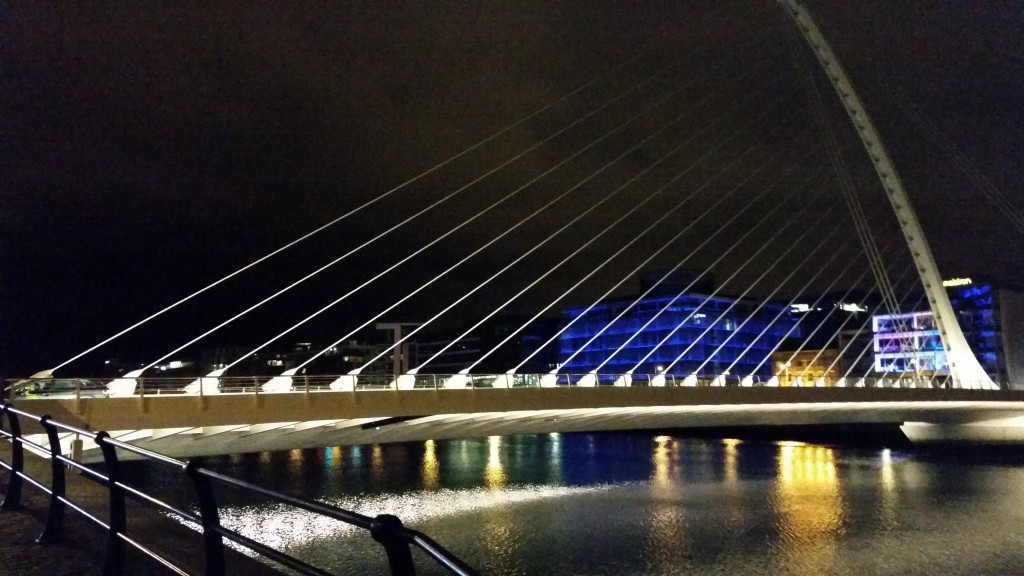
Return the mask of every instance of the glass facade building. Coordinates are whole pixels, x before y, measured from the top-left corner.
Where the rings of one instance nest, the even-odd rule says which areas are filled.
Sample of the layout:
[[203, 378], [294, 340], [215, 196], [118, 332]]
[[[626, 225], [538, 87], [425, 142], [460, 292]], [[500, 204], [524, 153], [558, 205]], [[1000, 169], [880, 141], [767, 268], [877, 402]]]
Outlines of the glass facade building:
[[948, 373], [948, 364], [939, 331], [935, 324], [932, 311], [895, 314], [885, 314], [875, 315], [872, 319], [872, 327], [874, 335], [874, 372], [881, 374], [900, 374], [908, 372], [921, 373], [927, 375]]
[[663, 372], [682, 377], [697, 373], [700, 378], [713, 378], [728, 370], [730, 375], [771, 377], [772, 364], [768, 358], [796, 321], [784, 312], [784, 306], [723, 297], [709, 298], [698, 293], [680, 296], [653, 297], [634, 302], [633, 299], [605, 302], [590, 308], [571, 309], [564, 312], [571, 324], [559, 337], [560, 373], [585, 374], [600, 367], [599, 373], [610, 377], [631, 370], [638, 374], [658, 374]]
[[[1021, 349], [1021, 294], [1012, 291], [994, 288], [990, 283], [976, 283], [968, 279], [959, 279], [947, 287], [952, 307], [969, 346], [983, 368], [998, 384], [1018, 388], [1023, 385], [1022, 378], [1024, 353]], [[872, 320], [874, 343], [874, 371], [880, 374], [898, 374], [913, 372], [928, 375], [949, 373], [949, 367], [938, 330], [931, 311], [918, 311], [900, 314], [875, 315]]]

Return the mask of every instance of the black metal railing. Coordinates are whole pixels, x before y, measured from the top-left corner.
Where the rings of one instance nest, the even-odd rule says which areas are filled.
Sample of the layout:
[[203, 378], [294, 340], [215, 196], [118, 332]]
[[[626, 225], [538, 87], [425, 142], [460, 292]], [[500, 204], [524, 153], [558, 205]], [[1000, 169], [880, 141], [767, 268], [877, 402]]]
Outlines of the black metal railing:
[[[229, 486], [256, 493], [275, 501], [352, 525], [367, 531], [384, 549], [392, 575], [414, 575], [416, 571], [411, 550], [414, 545], [453, 575], [474, 575], [478, 573], [453, 554], [421, 532], [404, 527], [399, 518], [385, 514], [372, 517], [329, 505], [280, 493], [201, 467], [194, 461], [185, 462], [114, 439], [106, 432], [93, 432], [17, 409], [6, 401], [0, 407], [0, 435], [11, 443], [11, 462], [0, 460], [0, 464], [10, 475], [6, 494], [0, 506], [0, 511], [19, 506], [23, 487], [27, 483], [49, 495], [49, 508], [39, 542], [52, 542], [61, 535], [65, 513], [68, 509], [81, 515], [107, 532], [107, 549], [103, 574], [119, 575], [124, 573], [127, 546], [131, 546], [174, 572], [185, 573], [184, 569], [128, 534], [126, 497], [144, 503], [202, 527], [204, 554], [204, 573], [213, 576], [225, 575], [224, 539], [229, 540], [283, 567], [308, 575], [330, 575], [327, 571], [251, 539], [221, 525], [214, 490], [215, 485]], [[182, 510], [124, 482], [119, 473], [117, 449], [125, 450], [147, 460], [177, 468], [191, 481], [196, 494], [198, 514]], [[65, 492], [66, 468], [75, 468], [84, 476], [108, 488], [109, 494], [108, 518], [106, 522], [67, 497]], [[105, 466], [105, 474], [83, 465], [62, 453], [60, 439], [61, 432], [92, 439], [101, 450]], [[51, 463], [51, 480], [49, 486], [25, 472], [25, 448], [30, 451], [48, 455]], [[23, 418], [42, 427], [49, 446], [38, 444], [22, 433]]]
[[[9, 399], [81, 399], [136, 396], [196, 396], [234, 394], [361, 392], [390, 390], [409, 391], [471, 389], [508, 389], [622, 387], [779, 387], [868, 388], [987, 389], [989, 383], [963, 380], [955, 382], [946, 374], [898, 374], [864, 377], [848, 377], [825, 376], [797, 368], [787, 374], [776, 376], [704, 375], [589, 373], [572, 372], [553, 374], [408, 374], [397, 377], [383, 374], [361, 375], [329, 375], [189, 377], [49, 378], [12, 379], [1, 383]], [[998, 388], [1006, 389], [1005, 383], [998, 383]]]

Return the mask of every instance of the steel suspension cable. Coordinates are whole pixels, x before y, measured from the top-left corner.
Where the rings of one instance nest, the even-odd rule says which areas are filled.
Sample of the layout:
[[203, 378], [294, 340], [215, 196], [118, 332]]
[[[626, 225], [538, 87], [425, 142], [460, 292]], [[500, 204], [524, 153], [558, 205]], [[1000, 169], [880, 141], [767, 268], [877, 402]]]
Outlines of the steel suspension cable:
[[[717, 200], [707, 209], [695, 218], [691, 219], [689, 223], [634, 269], [590, 304], [582, 313], [571, 320], [512, 369], [510, 373], [516, 372], [566, 331], [626, 281], [659, 254], [670, 246], [746, 184], [765, 167], [769, 165], [770, 161], [761, 165]], [[725, 230], [727, 226], [756, 204], [761, 197], [774, 187], [774, 182], [771, 186], [763, 187], [754, 200], [735, 213], [721, 226], [666, 273], [634, 301], [632, 306], [644, 298], [674, 272], [682, 266], [700, 250]], [[695, 189], [693, 195], [707, 188], [716, 178], [730, 169], [739, 159], [736, 159]], [[612, 320], [611, 324], [626, 313], [627, 307], [619, 316]], [[566, 361], [570, 361], [577, 354], [573, 354]], [[587, 342], [581, 349], [586, 347], [591, 342]], [[604, 329], [594, 337], [600, 336]]]
[[[210, 374], [216, 376], [244, 360], [252, 354], [259, 351], [323, 313], [339, 303], [425, 251], [514, 197], [531, 186], [559, 169], [624, 128], [633, 121], [662, 104], [678, 91], [672, 91], [654, 103], [574, 153], [541, 173], [469, 218], [450, 228], [439, 236], [328, 304], [270, 339], [228, 365], [217, 373]], [[493, 240], [484, 247], [511, 233], [519, 225], [516, 225]], [[410, 297], [439, 279], [439, 277], [423, 285], [419, 289], [408, 295]], [[698, 108], [711, 99], [710, 94], [700, 101], [694, 108]], [[322, 351], [317, 357], [338, 343], [336, 342]], [[551, 204], [562, 198], [564, 194], [555, 199]], [[341, 341], [352, 335], [348, 334]], [[463, 263], [465, 259], [456, 265]]]
[[46, 371], [51, 373], [111, 342], [116, 339], [162, 315], [251, 268], [327, 229], [450, 164], [462, 157], [537, 117], [552, 108], [617, 73], [637, 61], [647, 53], [645, 51], [585, 83], [518, 120], [507, 125], [472, 145], [410, 178], [387, 191], [317, 228], [295, 239], [204, 287], [180, 299], [62, 362]]
[[[705, 153], [628, 211], [557, 264], [506, 301], [417, 366], [417, 370], [428, 364], [478, 328], [512, 302], [526, 292], [559, 267], [634, 213], [661, 194], [674, 183], [712, 153], [737, 137], [746, 127], [734, 132], [732, 136]], [[469, 367], [459, 373], [465, 373], [527, 327], [534, 320], [580, 285], [624, 251], [665, 220], [696, 194], [695, 190], [634, 237], [538, 313], [529, 321], [509, 334], [495, 347], [472, 363]], [[705, 128], [693, 134], [680, 144], [618, 188], [615, 193], [632, 183], [666, 159], [677, 152], [687, 143], [715, 124], [717, 120]], [[725, 172], [756, 147], [760, 140], [753, 144], [725, 168], [719, 171], [716, 177]], [[603, 203], [612, 196], [608, 196], [599, 203]], [[597, 205], [583, 213], [590, 212]], [[653, 259], [653, 254], [647, 260]]]
[[[628, 310], [654, 289], [657, 286], [652, 286], [646, 292], [636, 299], [631, 306], [625, 308], [579, 348], [567, 357], [562, 364], [568, 364], [606, 331], [619, 319], [626, 314]], [[726, 229], [727, 225], [736, 220], [741, 214], [754, 205], [749, 203], [747, 206], [736, 213], [730, 218], [702, 243], [691, 251], [690, 255], [677, 265], [676, 269], [710, 242], [715, 237]], [[730, 194], [743, 186], [770, 164], [782, 152], [777, 152], [769, 160], [756, 167], [742, 182], [731, 190]], [[734, 249], [748, 236], [753, 232], [756, 226], [742, 235], [738, 240], [715, 261], [710, 266], [714, 266]], [[778, 180], [776, 180], [762, 190], [762, 195], [776, 186]], [[646, 328], [647, 324], [625, 342], [623, 346], [629, 343], [641, 331]], [[705, 274], [702, 274], [683, 290], [687, 290]], [[769, 216], [779, 209], [781, 205], [778, 205], [765, 216]], [[663, 275], [661, 281], [669, 276], [671, 272]], [[792, 192], [790, 197], [796, 193]], [[705, 215], [711, 211], [706, 211]], [[552, 372], [557, 373], [557, 369]]]
[[[852, 257], [847, 264], [832, 280], [815, 299], [809, 307], [813, 311], [821, 302], [839, 283], [856, 262]], [[751, 375], [758, 370], [782, 344], [785, 340], [792, 335], [807, 316], [802, 316], [786, 333], [769, 353], [758, 364]], [[863, 270], [844, 294], [841, 299], [845, 299], [864, 278], [867, 274], [867, 270]], [[729, 371], [749, 352], [765, 333], [764, 332], [753, 340], [750, 347], [742, 352], [735, 362], [729, 366]], [[788, 310], [782, 309], [769, 324], [769, 328], [777, 323]], [[800, 293], [787, 304], [790, 309], [804, 293]], [[824, 272], [823, 268], [818, 272]]]
[[[874, 344], [873, 335], [863, 348], [860, 353], [844, 374], [843, 378], [847, 379], [868, 350], [873, 350]], [[915, 294], [915, 288], [917, 284], [912, 276], [908, 285], [908, 289], [901, 300], [901, 303], [908, 301], [909, 298]], [[901, 281], [907, 277], [913, 275], [914, 269], [912, 265], [908, 266], [904, 274], [901, 278]], [[858, 330], [858, 334], [863, 332], [867, 325], [871, 323], [873, 317], [868, 317]], [[874, 362], [872, 362], [872, 367], [867, 369], [861, 377], [863, 380], [874, 368]], [[923, 302], [924, 295], [920, 294], [914, 306], [915, 308]], [[844, 349], [847, 349], [854, 344], [855, 338], [851, 340]]]
[[[817, 68], [809, 59], [805, 51], [800, 49], [799, 39], [790, 35], [788, 44], [790, 56], [789, 61], [796, 75], [803, 77], [806, 90], [816, 124], [828, 151], [829, 157], [838, 186], [849, 209], [853, 224], [887, 309], [894, 310], [897, 305], [891, 283], [888, 278], [872, 232], [870, 223], [864, 213], [846, 163], [836, 134], [828, 120], [824, 101], [812, 71]], [[808, 69], [807, 73], [800, 72]]]
[[[669, 216], [674, 213], [708, 186], [715, 179], [727, 171], [744, 156], [741, 155], [701, 185], [693, 190], [651, 225], [606, 259], [602, 263], [580, 279], [562, 294], [550, 302], [519, 327], [511, 332], [490, 350], [478, 358], [460, 373], [467, 373], [521, 332], [578, 287], [611, 262], [626, 249], [632, 245]], [[703, 214], [690, 222], [656, 250], [649, 255], [603, 294], [591, 307], [614, 291], [670, 246], [697, 223], [707, 214]], [[705, 153], [684, 170], [660, 187], [654, 194], [660, 194], [677, 180], [711, 154], [733, 139], [731, 137]], [[572, 322], [563, 327], [518, 365], [508, 372], [513, 373], [566, 330]], [[712, 210], [738, 190], [739, 185], [720, 198], [708, 211]]]
[[[484, 287], [501, 274], [507, 271], [531, 254], [554, 239], [556, 235], [567, 229], [584, 215], [592, 210], [591, 208], [562, 227], [554, 234], [547, 237], [483, 282], [472, 289], [416, 328], [400, 339], [366, 363], [368, 365], [384, 356], [392, 350], [406, 341], [428, 325], [476, 292]], [[670, 124], [634, 146], [611, 161], [552, 201], [531, 215], [533, 217], [546, 209], [566, 194], [574, 190], [623, 159], [628, 157], [646, 143], [654, 136], [675, 124], [683, 116], [678, 116]]]
[[[792, 310], [793, 306], [809, 291], [810, 287], [827, 268], [835, 258], [842, 254], [837, 250], [829, 260], [817, 270], [800, 291], [789, 300], [767, 324], [765, 329], [752, 340], [746, 349], [739, 354], [726, 369], [725, 372], [731, 372], [735, 367], [757, 343], [763, 337], [777, 324], [782, 317]], [[854, 266], [855, 260], [851, 258], [839, 273], [834, 276], [832, 281], [824, 290], [821, 297], [829, 292], [846, 274]], [[788, 334], [779, 340], [783, 341], [790, 335]], [[753, 376], [752, 373], [746, 376]]]
[[[289, 372], [294, 373], [294, 371], [307, 365], [333, 347], [367, 326], [415, 295], [502, 238], [510, 234], [517, 228], [536, 216], [557, 202], [625, 157], [687, 115], [692, 109], [678, 116], [668, 125], [663, 127], [634, 146], [628, 151], [605, 165], [559, 195], [531, 214], [472, 252], [458, 262], [391, 305], [363, 324], [311, 357]], [[632, 117], [604, 135], [602, 138], [612, 135], [637, 118], [661, 104], [677, 91], [674, 91], [648, 108]], [[402, 339], [363, 365], [369, 365], [406, 340]], [[471, 292], [443, 310], [441, 314], [447, 311], [472, 294]], [[569, 159], [578, 156], [596, 144], [594, 141]], [[501, 271], [506, 270], [526, 256], [528, 252]], [[539, 176], [519, 189], [521, 190], [540, 179]], [[711, 96], [705, 96], [695, 108], [703, 104]], [[358, 369], [352, 372], [358, 374]], [[535, 245], [534, 250], [540, 247]]]
[[[402, 221], [328, 263], [203, 333], [141, 369], [128, 373], [137, 375], [227, 325], [340, 262], [415, 219], [518, 160], [572, 128], [590, 118], [648, 82], [652, 81], [668, 70], [678, 65], [677, 61], [610, 100], [606, 101], [603, 105], [557, 131], [456, 190], [446, 195]], [[542, 174], [544, 176], [576, 156], [575, 155]], [[633, 119], [640, 116], [640, 113], [619, 126], [624, 126]], [[665, 96], [649, 109], [659, 104], [669, 96]]]
[[[776, 344], [761, 360], [751, 373], [756, 373], [771, 357], [782, 345], [798, 328], [808, 316], [804, 315], [799, 318], [787, 332]], [[869, 270], [865, 268], [857, 277], [840, 298], [840, 301], [845, 300], [860, 284], [868, 274]], [[805, 343], [810, 340], [821, 326], [830, 317], [834, 310], [829, 311], [810, 335], [803, 339]], [[816, 309], [828, 292], [824, 292], [815, 299], [809, 308]], [[796, 354], [804, 348], [802, 344], [795, 353], [791, 355], [788, 361], [792, 361]], [[839, 280], [838, 275], [833, 282], [826, 290], [831, 290]]]
[[[616, 355], [674, 305], [677, 301], [685, 296], [709, 271], [720, 263], [763, 225], [771, 221], [773, 215], [784, 207], [793, 198], [798, 194], [795, 188], [771, 209], [764, 216], [758, 223], [751, 227], [743, 234], [699, 275], [681, 290], [617, 348], [612, 356]], [[625, 374], [632, 374], [645, 362], [666, 342], [694, 315], [696, 309], [679, 323], [638, 361]], [[758, 251], [737, 267], [733, 273], [723, 284], [727, 283], [741, 270], [752, 261], [768, 244], [764, 243]], [[622, 313], [610, 322], [574, 354], [579, 353], [597, 339], [595, 338], [609, 329], [614, 323], [625, 314]], [[718, 287], [708, 298], [716, 297], [721, 288]], [[782, 231], [781, 226], [775, 235]]]
[[905, 93], [897, 89], [887, 82], [883, 81], [882, 85], [886, 92], [929, 139], [952, 159], [956, 165], [986, 196], [992, 203], [1011, 223], [1020, 233], [1024, 234], [1024, 211], [1009, 200], [1003, 192], [963, 154], [959, 150], [953, 142], [941, 132], [934, 122], [926, 119], [918, 108], [909, 103]]
[[[720, 353], [728, 343], [732, 341], [750, 321], [754, 319], [758, 314], [798, 272], [806, 266], [812, 257], [827, 246], [830, 242], [842, 229], [837, 226], [810, 251], [805, 256], [798, 266], [794, 266], [786, 277], [767, 295], [763, 297], [757, 307], [747, 315], [742, 322], [733, 329], [729, 335], [697, 368], [693, 373], [700, 373], [708, 363]], [[804, 285], [801, 289], [806, 289], [820, 274], [840, 253], [838, 250], [833, 250], [832, 256], [822, 265], [818, 267], [818, 271]], [[723, 374], [730, 373], [727, 369]], [[742, 299], [742, 294], [737, 300]]]
[[[685, 355], [712, 330], [717, 323], [740, 302], [753, 288], [764, 277], [810, 233], [811, 229], [809, 228], [803, 231], [796, 242], [792, 242], [777, 260], [756, 279], [748, 284], [747, 288], [720, 314], [705, 328], [703, 332], [670, 362], [665, 368], [663, 373], [667, 374], [671, 373], [673, 367], [680, 362]], [[762, 244], [745, 262], [740, 265], [726, 281], [700, 304], [682, 321], [670, 332], [670, 336], [678, 330], [711, 300], [718, 296], [724, 286], [742, 270], [757, 259], [773, 242], [782, 237], [789, 225], [798, 221], [814, 204], [808, 203], [789, 218], [786, 225], [780, 227], [778, 231]], [[667, 341], [668, 336], [651, 350], [645, 360], [655, 353], [659, 347]], [[831, 207], [820, 216], [819, 223], [832, 211]]]
[[[842, 348], [834, 361], [829, 366], [825, 373], [830, 372], [841, 359], [846, 356], [846, 353], [855, 342], [857, 338], [851, 338]], [[860, 361], [866, 351], [873, 348], [873, 338], [868, 338], [867, 346], [863, 349], [842, 377], [844, 381]], [[872, 321], [873, 316], [869, 315], [856, 330], [855, 334], [860, 335], [864, 330]], [[901, 305], [914, 293], [914, 289], [915, 282], [910, 282], [908, 290], [899, 301]], [[898, 283], [902, 283], [911, 273], [913, 267], [906, 267]], [[920, 298], [917, 303], [920, 304]]]

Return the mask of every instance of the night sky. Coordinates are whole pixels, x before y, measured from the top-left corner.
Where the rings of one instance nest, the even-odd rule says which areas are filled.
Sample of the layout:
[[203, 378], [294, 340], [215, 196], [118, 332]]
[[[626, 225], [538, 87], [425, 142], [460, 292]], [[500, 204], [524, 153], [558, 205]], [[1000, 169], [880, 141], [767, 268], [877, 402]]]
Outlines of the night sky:
[[[792, 45], [791, 25], [768, 0], [722, 9], [717, 2], [480, 2], [126, 3], [8, 2], [0, 6], [0, 183], [0, 260], [3, 264], [0, 288], [0, 376], [13, 377], [50, 367], [172, 302], [382, 193], [622, 64], [617, 86], [571, 99], [572, 112], [540, 116], [329, 232], [237, 279], [229, 290], [217, 291], [97, 353], [143, 357], [168, 351], [224, 318], [323, 264], [538, 140], [646, 74], [679, 59], [681, 74], [698, 82], [685, 96], [696, 102], [718, 63], [727, 82], [736, 83], [751, 62]], [[1008, 286], [1024, 286], [1024, 239], [905, 115], [889, 93], [900, 92], [1021, 210], [1024, 205], [1024, 2], [818, 2], [808, 4], [857, 85], [902, 175], [945, 276], [982, 275]], [[525, 178], [501, 173], [473, 198], [439, 210], [276, 304], [278, 308], [211, 337], [209, 344], [257, 344], [483, 205], [489, 190], [507, 189]], [[394, 300], [408, 285], [394, 281], [372, 289], [301, 332], [298, 336], [328, 340], [343, 334], [356, 314]], [[439, 303], [479, 281], [468, 273], [457, 275], [425, 300], [396, 311], [389, 319], [419, 321]], [[522, 173], [535, 173], [599, 133], [574, 132], [519, 164]], [[484, 275], [536, 240], [523, 232], [498, 247], [474, 269]], [[440, 248], [402, 277], [414, 284], [459, 255], [458, 244]], [[480, 224], [493, 227], [531, 209], [549, 193], [534, 193]], [[742, 82], [716, 97], [708, 114], [723, 114], [745, 91]], [[557, 208], [544, 216], [535, 233], [567, 216]], [[573, 176], [556, 177], [546, 190], [563, 189]], [[804, 115], [787, 103], [777, 118]], [[587, 174], [601, 163], [594, 159], [572, 174]], [[869, 165], [854, 166], [858, 178], [871, 178]], [[600, 211], [603, 218], [612, 218], [622, 207]], [[750, 82], [772, 82], [772, 72]], [[461, 248], [474, 244], [468, 230]]]

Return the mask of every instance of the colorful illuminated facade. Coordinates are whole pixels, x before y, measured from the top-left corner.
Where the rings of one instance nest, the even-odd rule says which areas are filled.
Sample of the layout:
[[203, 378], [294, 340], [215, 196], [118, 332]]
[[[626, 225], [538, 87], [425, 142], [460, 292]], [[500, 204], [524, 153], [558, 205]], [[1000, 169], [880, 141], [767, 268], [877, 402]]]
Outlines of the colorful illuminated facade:
[[[988, 283], [975, 282], [962, 278], [945, 282], [958, 321], [971, 350], [987, 373], [1001, 386], [1024, 389], [1024, 299], [1020, 293], [996, 288]], [[874, 370], [878, 375], [889, 374], [897, 375], [910, 372], [927, 376], [949, 374], [949, 368], [939, 333], [931, 311], [918, 311], [909, 313], [875, 315], [872, 320], [874, 339]]]

